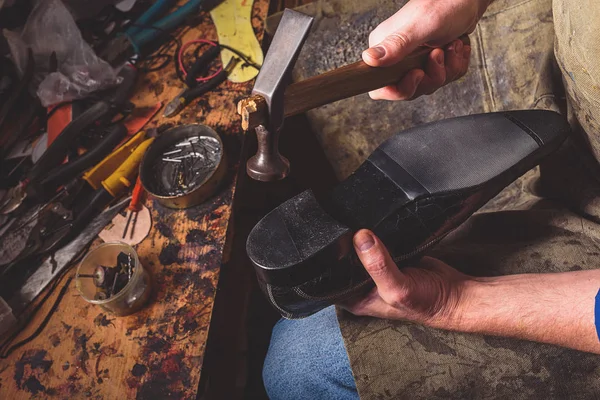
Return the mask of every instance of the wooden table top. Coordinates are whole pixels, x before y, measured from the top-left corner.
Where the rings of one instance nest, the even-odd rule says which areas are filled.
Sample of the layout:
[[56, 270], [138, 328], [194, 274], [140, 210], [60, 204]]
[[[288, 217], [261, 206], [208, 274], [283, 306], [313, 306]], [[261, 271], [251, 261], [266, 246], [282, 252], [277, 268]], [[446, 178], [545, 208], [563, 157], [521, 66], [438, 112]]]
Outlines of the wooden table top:
[[[41, 335], [15, 351], [6, 359], [0, 361], [0, 397], [6, 399], [47, 398], [79, 398], [88, 397], [100, 399], [136, 398], [141, 399], [160, 398], [195, 399], [197, 394], [220, 269], [227, 256], [226, 247], [243, 137], [235, 107], [236, 102], [251, 91], [252, 83], [236, 84], [227, 81], [215, 90], [184, 109], [178, 117], [166, 120], [158, 115], [148, 124], [149, 128], [166, 124], [203, 123], [217, 131], [223, 139], [229, 165], [227, 182], [212, 199], [199, 206], [180, 211], [170, 210], [149, 199], [146, 204], [151, 211], [153, 223], [149, 236], [136, 247], [141, 262], [153, 278], [153, 293], [149, 304], [139, 312], [127, 317], [112, 317], [97, 306], [88, 304], [80, 298], [73, 282]], [[152, 106], [160, 101], [165, 105], [183, 88], [172, 63], [164, 70], [138, 77], [138, 87], [132, 100], [137, 107]], [[217, 40], [217, 34], [208, 12], [201, 12], [199, 25], [184, 32], [181, 37], [184, 42], [199, 38]], [[257, 36], [261, 41], [269, 0], [255, 0], [252, 21]], [[54, 302], [59, 290], [56, 290], [17, 340], [28, 336], [36, 330]], [[60, 289], [75, 272], [73, 267], [58, 285]]]

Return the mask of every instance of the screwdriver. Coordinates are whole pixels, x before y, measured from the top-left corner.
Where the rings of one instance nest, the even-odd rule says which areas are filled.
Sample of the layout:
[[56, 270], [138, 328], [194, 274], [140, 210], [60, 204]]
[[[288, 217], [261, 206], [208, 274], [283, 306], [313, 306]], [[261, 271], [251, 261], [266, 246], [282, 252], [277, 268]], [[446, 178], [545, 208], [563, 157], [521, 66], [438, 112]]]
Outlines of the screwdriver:
[[137, 221], [138, 214], [142, 207], [142, 199], [143, 189], [139, 175], [138, 175], [137, 179], [132, 195], [132, 199], [128, 207], [128, 216], [126, 224], [123, 233], [122, 238], [125, 239], [128, 229], [133, 217], [133, 223], [131, 229], [130, 235], [130, 239], [134, 238], [133, 237], [135, 228]]
[[[110, 202], [124, 194], [137, 177], [140, 163], [147, 149], [155, 138], [150, 138], [145, 140], [136, 147], [128, 151], [128, 156], [122, 164], [116, 166], [105, 171], [110, 174], [106, 179], [102, 180], [98, 188], [78, 203], [84, 204], [83, 209], [77, 211], [75, 218], [70, 221], [65, 221], [64, 225], [59, 225], [59, 230], [52, 226], [53, 232], [62, 230], [67, 233], [50, 241], [40, 240], [35, 242], [35, 246], [31, 247], [23, 258], [19, 258], [4, 266], [0, 274], [0, 283], [5, 282], [7, 274], [12, 273], [17, 267], [29, 265], [39, 256], [50, 253], [65, 245], [82, 231]], [[118, 152], [114, 152], [106, 158], [112, 158]], [[71, 200], [75, 199], [74, 195]]]
[[145, 151], [154, 140], [154, 138], [150, 138], [145, 140], [135, 148], [124, 162], [107, 178], [101, 182], [101, 186], [94, 193], [89, 201], [87, 206], [83, 209], [77, 217], [74, 226], [76, 225], [79, 220], [85, 219], [92, 215], [96, 215], [112, 200], [120, 197], [132, 185], [138, 174], [138, 168]]

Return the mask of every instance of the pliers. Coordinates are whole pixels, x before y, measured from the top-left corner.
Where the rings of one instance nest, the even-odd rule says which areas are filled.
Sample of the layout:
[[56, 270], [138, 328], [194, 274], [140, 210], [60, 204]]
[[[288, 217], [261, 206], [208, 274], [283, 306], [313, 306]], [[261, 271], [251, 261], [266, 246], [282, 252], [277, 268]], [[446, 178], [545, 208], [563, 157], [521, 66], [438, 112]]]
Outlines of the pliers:
[[130, 26], [123, 34], [115, 37], [99, 55], [113, 66], [120, 64], [135, 55], [139, 55], [145, 47], [155, 42], [160, 36], [173, 30], [182, 24], [189, 15], [197, 11], [204, 0], [190, 0], [182, 6], [178, 8], [173, 12], [161, 18], [159, 18], [176, 4], [178, 0], [157, 0], [152, 6], [133, 23]]
[[[46, 205], [39, 216], [36, 224], [29, 233], [26, 245], [14, 260], [0, 268], [0, 296], [10, 298], [11, 291], [20, 287], [14, 283], [25, 280], [29, 273], [33, 272], [41, 259], [64, 246], [80, 233], [105, 207], [125, 193], [136, 179], [142, 157], [154, 138], [146, 138], [146, 132], [141, 132], [103, 160], [98, 166], [102, 167], [101, 175], [104, 179], [97, 185], [94, 180], [75, 180], [68, 184], [62, 197]], [[115, 165], [114, 162], [124, 158], [123, 163]]]
[[168, 103], [164, 111], [163, 116], [169, 118], [176, 115], [186, 106], [195, 99], [209, 92], [217, 87], [226, 80], [228, 76], [240, 60], [234, 56], [226, 67], [222, 69], [212, 77], [200, 83], [196, 80], [208, 72], [211, 62], [219, 56], [221, 48], [217, 43], [202, 54], [194, 63], [192, 67], [188, 72], [185, 81], [186, 89], [182, 90], [175, 98]]
[[[10, 189], [0, 201], [0, 213], [7, 214], [12, 212], [18, 208], [26, 197], [36, 200], [43, 200], [49, 198], [58, 187], [68, 182], [96, 164], [117, 145], [126, 133], [125, 127], [121, 124], [109, 126], [113, 117], [123, 110], [134, 88], [136, 72], [131, 66], [124, 66], [119, 74], [123, 80], [119, 86], [108, 96], [98, 101], [79, 116], [69, 123], [29, 171], [25, 179], [16, 186]], [[61, 165], [74, 141], [83, 131], [97, 125], [109, 127], [104, 139], [97, 147], [75, 160]]]

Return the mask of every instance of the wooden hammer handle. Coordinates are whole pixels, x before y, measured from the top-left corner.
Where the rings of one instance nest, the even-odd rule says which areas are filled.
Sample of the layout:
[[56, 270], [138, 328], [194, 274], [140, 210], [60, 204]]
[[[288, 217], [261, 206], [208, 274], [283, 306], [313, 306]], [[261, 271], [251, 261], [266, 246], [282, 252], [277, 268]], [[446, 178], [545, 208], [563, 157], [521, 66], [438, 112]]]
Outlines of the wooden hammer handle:
[[[284, 115], [287, 117], [305, 112], [314, 108], [381, 88], [399, 82], [406, 73], [415, 68], [424, 68], [432, 48], [420, 47], [400, 62], [388, 67], [372, 67], [361, 61], [318, 75], [290, 85], [285, 91], [284, 100]], [[469, 37], [465, 35], [460, 38], [466, 46], [470, 44]]]

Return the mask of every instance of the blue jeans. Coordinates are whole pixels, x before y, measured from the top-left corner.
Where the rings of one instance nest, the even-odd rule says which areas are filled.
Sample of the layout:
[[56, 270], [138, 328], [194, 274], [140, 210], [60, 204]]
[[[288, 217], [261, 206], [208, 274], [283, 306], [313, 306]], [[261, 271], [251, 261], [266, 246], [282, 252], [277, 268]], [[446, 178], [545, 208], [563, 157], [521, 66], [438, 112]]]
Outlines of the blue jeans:
[[273, 329], [270, 345], [263, 369], [263, 378], [268, 397], [273, 400], [286, 399], [359, 399], [338, 323], [334, 307], [331, 306], [307, 318], [298, 320], [279, 320]]

